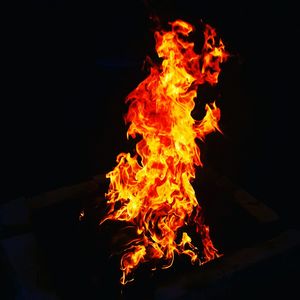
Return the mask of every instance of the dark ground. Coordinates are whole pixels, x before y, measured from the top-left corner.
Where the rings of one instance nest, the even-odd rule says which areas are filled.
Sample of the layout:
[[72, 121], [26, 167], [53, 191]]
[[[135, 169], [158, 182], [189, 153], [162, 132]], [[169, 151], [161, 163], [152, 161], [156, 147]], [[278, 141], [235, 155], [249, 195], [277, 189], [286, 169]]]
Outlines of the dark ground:
[[[203, 149], [203, 162], [230, 178], [240, 186], [275, 210], [284, 221], [284, 227], [299, 227], [297, 179], [297, 153], [295, 145], [297, 138], [297, 58], [296, 46], [299, 33], [295, 6], [287, 2], [259, 5], [249, 1], [234, 4], [226, 2], [220, 4], [188, 0], [182, 1], [150, 1], [150, 6], [146, 7], [143, 1], [115, 1], [94, 3], [75, 1], [35, 1], [10, 8], [3, 19], [2, 61], [4, 66], [4, 94], [2, 98], [2, 125], [1, 146], [3, 151], [1, 202], [6, 202], [21, 196], [29, 197], [59, 187], [84, 181], [97, 174], [109, 171], [115, 164], [115, 157], [119, 152], [129, 150], [132, 144], [126, 141], [123, 116], [127, 108], [124, 103], [124, 98], [147, 74], [142, 69], [143, 61], [147, 55], [154, 56], [153, 24], [148, 20], [149, 12], [156, 11], [164, 23], [179, 18], [195, 24], [201, 19], [215, 27], [232, 56], [224, 65], [217, 88], [200, 91], [204, 99], [211, 95], [217, 96], [216, 101], [222, 112], [221, 127], [225, 135], [216, 134], [208, 137]], [[63, 217], [41, 227], [45, 230], [44, 238], [65, 225], [64, 234], [70, 229]], [[77, 208], [75, 204], [62, 210], [67, 214], [75, 213]], [[50, 212], [42, 212], [49, 217]], [[284, 284], [281, 278], [276, 281]], [[63, 214], [60, 209], [55, 213]], [[74, 235], [73, 244], [78, 236]], [[57, 254], [57, 259], [64, 257]], [[67, 247], [61, 251], [71, 250]], [[44, 217], [42, 213], [37, 219]]]

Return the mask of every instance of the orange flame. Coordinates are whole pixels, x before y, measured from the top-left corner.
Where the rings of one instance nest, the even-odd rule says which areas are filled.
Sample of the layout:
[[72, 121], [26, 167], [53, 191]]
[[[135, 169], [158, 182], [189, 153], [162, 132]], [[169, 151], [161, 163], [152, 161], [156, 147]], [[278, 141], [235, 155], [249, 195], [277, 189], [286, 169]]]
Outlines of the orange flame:
[[[191, 182], [195, 177], [195, 166], [202, 165], [200, 158], [200, 150], [196, 143], [196, 138], [203, 140], [207, 134], [217, 130], [221, 132], [218, 126], [220, 111], [214, 102], [205, 106], [206, 114], [202, 121], [197, 121], [192, 118], [191, 113], [195, 105], [194, 100], [197, 96], [198, 85], [208, 82], [213, 85], [217, 83], [220, 70], [220, 64], [228, 57], [221, 39], [217, 44], [215, 30], [207, 24], [204, 33], [204, 44], [200, 56], [194, 52], [194, 43], [187, 41], [188, 36], [194, 29], [190, 24], [180, 20], [170, 23], [172, 29], [166, 32], [162, 31], [155, 33], [157, 55], [162, 59], [161, 65], [151, 66], [150, 75], [133, 90], [127, 97], [126, 102], [130, 104], [125, 120], [130, 125], [127, 132], [127, 137], [135, 138], [138, 134], [141, 138], [136, 145], [136, 153], [133, 157], [130, 153], [120, 153], [117, 157], [117, 166], [106, 176], [111, 180], [107, 196], [108, 211], [101, 223], [109, 219], [128, 222], [136, 228], [137, 237], [128, 244], [121, 259], [121, 269], [123, 273], [120, 283], [124, 284], [129, 281], [128, 277], [137, 267], [141, 263], [152, 261], [164, 261], [164, 269], [172, 265], [175, 253], [189, 255], [192, 263], [204, 263], [219, 256], [218, 252], [210, 239], [208, 226], [204, 225], [201, 216], [201, 208], [197, 200]], [[191, 237], [182, 229], [188, 225], [192, 225], [201, 236], [203, 247], [201, 258], [198, 249], [193, 245]]]

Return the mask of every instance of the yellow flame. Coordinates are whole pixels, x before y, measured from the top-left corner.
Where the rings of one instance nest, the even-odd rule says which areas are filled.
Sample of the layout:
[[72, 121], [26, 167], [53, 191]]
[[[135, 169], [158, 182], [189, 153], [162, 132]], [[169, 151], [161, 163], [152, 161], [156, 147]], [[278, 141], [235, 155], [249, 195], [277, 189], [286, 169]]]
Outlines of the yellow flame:
[[[220, 68], [219, 64], [227, 59], [228, 55], [221, 40], [217, 44], [215, 30], [207, 24], [204, 33], [204, 44], [201, 54], [195, 54], [194, 49], [194, 43], [187, 41], [187, 36], [194, 30], [191, 24], [180, 20], [170, 23], [171, 31], [163, 31], [155, 33], [157, 55], [162, 59], [161, 65], [156, 65], [151, 68], [149, 76], [142, 82], [128, 96], [126, 100], [129, 105], [129, 109], [124, 121], [130, 124], [126, 136], [134, 138], [138, 135], [142, 138], [136, 145], [136, 154], [120, 153], [117, 157], [117, 166], [106, 175], [110, 180], [109, 190], [106, 195], [108, 211], [101, 223], [107, 220], [117, 220], [127, 222], [135, 226], [138, 238], [134, 238], [129, 244], [121, 259], [121, 269], [123, 273], [120, 283], [124, 284], [129, 281], [128, 277], [140, 263], [161, 260], [166, 264], [162, 267], [168, 267], [172, 265], [175, 253], [188, 255], [193, 263], [198, 262], [200, 264], [219, 256], [209, 236], [209, 229], [203, 222], [201, 215], [201, 208], [197, 200], [191, 182], [195, 177], [195, 165], [201, 165], [200, 150], [196, 142], [196, 138], [204, 140], [206, 135], [217, 130], [221, 132], [218, 123], [220, 116], [220, 111], [214, 102], [206, 106], [206, 116], [200, 121], [194, 120], [191, 115], [195, 105], [194, 100], [197, 96], [197, 89], [199, 85], [204, 83], [217, 84]], [[202, 236], [203, 256], [199, 254], [198, 248], [193, 245], [191, 237], [185, 232], [181, 233], [180, 229], [187, 225], [194, 226], [197, 232]]]

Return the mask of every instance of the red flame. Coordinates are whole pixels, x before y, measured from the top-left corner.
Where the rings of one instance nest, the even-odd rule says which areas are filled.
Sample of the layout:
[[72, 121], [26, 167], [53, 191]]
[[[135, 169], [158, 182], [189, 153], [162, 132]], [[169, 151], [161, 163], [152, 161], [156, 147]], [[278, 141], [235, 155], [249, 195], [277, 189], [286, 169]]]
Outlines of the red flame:
[[[201, 54], [195, 54], [194, 49], [194, 43], [187, 41], [187, 37], [194, 29], [192, 25], [181, 20], [170, 23], [171, 31], [157, 31], [155, 34], [157, 54], [163, 63], [151, 67], [149, 76], [142, 82], [127, 97], [126, 102], [130, 104], [125, 120], [129, 125], [127, 136], [134, 138], [138, 135], [141, 139], [136, 145], [136, 154], [120, 153], [117, 157], [117, 166], [106, 176], [111, 180], [107, 196], [108, 211], [101, 223], [109, 219], [127, 222], [135, 227], [137, 236], [129, 242], [121, 259], [122, 285], [129, 281], [128, 277], [137, 267], [141, 263], [152, 261], [164, 261], [164, 268], [171, 266], [173, 262], [175, 253], [188, 255], [193, 263], [204, 263], [219, 256], [218, 252], [210, 239], [208, 226], [204, 225], [201, 216], [202, 212], [191, 183], [195, 176], [195, 166], [202, 165], [200, 158], [200, 150], [196, 142], [196, 138], [203, 140], [206, 135], [216, 130], [220, 131], [218, 124], [220, 117], [220, 111], [214, 102], [206, 106], [206, 116], [200, 121], [194, 120], [191, 115], [195, 105], [194, 100], [197, 96], [198, 86], [206, 82], [213, 84], [217, 84], [220, 71], [220, 63], [226, 60], [228, 55], [221, 40], [216, 41], [216, 31], [207, 24], [204, 33], [204, 44]], [[188, 225], [193, 225], [201, 236], [203, 247], [203, 255], [199, 254], [197, 247], [193, 245], [191, 237], [182, 229]]]

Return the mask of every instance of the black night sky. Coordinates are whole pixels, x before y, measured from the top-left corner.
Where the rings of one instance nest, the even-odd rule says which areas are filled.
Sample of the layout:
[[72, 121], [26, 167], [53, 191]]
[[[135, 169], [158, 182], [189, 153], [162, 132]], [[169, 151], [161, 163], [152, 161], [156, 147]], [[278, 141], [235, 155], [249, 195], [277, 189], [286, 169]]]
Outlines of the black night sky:
[[296, 98], [294, 81], [297, 74], [295, 64], [297, 55], [295, 46], [298, 30], [293, 12], [296, 8], [285, 2], [262, 6], [248, 1], [234, 4], [225, 1], [221, 4], [205, 1], [168, 1], [115, 1], [105, 2], [37, 1], [12, 9], [5, 18], [4, 26], [5, 54], [2, 58], [7, 68], [4, 81], [7, 92], [2, 100], [3, 109], [2, 144], [4, 163], [3, 200], [12, 199], [20, 195], [32, 195], [64, 185], [79, 182], [97, 174], [109, 171], [115, 164], [115, 157], [121, 151], [129, 150], [125, 135], [126, 129], [122, 118], [127, 108], [124, 103], [124, 98], [147, 74], [142, 68], [145, 56], [155, 56], [153, 32], [154, 25], [149, 19], [149, 14], [157, 14], [164, 23], [179, 17], [194, 24], [202, 20], [216, 28], [231, 55], [230, 59], [224, 64], [217, 89], [216, 100], [222, 111], [221, 124], [224, 134], [209, 137], [207, 143], [207, 157], [203, 157], [205, 163], [209, 163], [253, 194], [278, 209], [285, 209], [294, 202], [293, 193], [295, 189], [293, 182], [296, 160], [294, 144], [296, 140], [295, 128]]
[[4, 67], [2, 106], [2, 133], [1, 137], [2, 159], [2, 174], [1, 202], [7, 202], [21, 196], [28, 197], [60, 187], [79, 183], [109, 171], [115, 166], [115, 159], [118, 153], [132, 150], [135, 141], [126, 141], [126, 128], [123, 117], [127, 110], [124, 99], [148, 74], [143, 65], [146, 56], [155, 57], [153, 33], [156, 25], [149, 19], [150, 14], [158, 16], [164, 26], [170, 21], [180, 18], [195, 25], [202, 21], [214, 27], [231, 55], [227, 62], [223, 64], [218, 86], [199, 88], [199, 96], [206, 101], [215, 100], [222, 113], [220, 126], [224, 134], [213, 134], [207, 138], [202, 154], [203, 163], [224, 175], [279, 213], [292, 226], [299, 226], [297, 203], [298, 155], [295, 145], [298, 137], [297, 126], [298, 76], [297, 71], [299, 26], [296, 6], [286, 1], [274, 1], [269, 5], [262, 2], [242, 1], [236, 3], [192, 0], [75, 1], [61, 0], [34, 0], [12, 7], [6, 13], [2, 27], [2, 63]]

